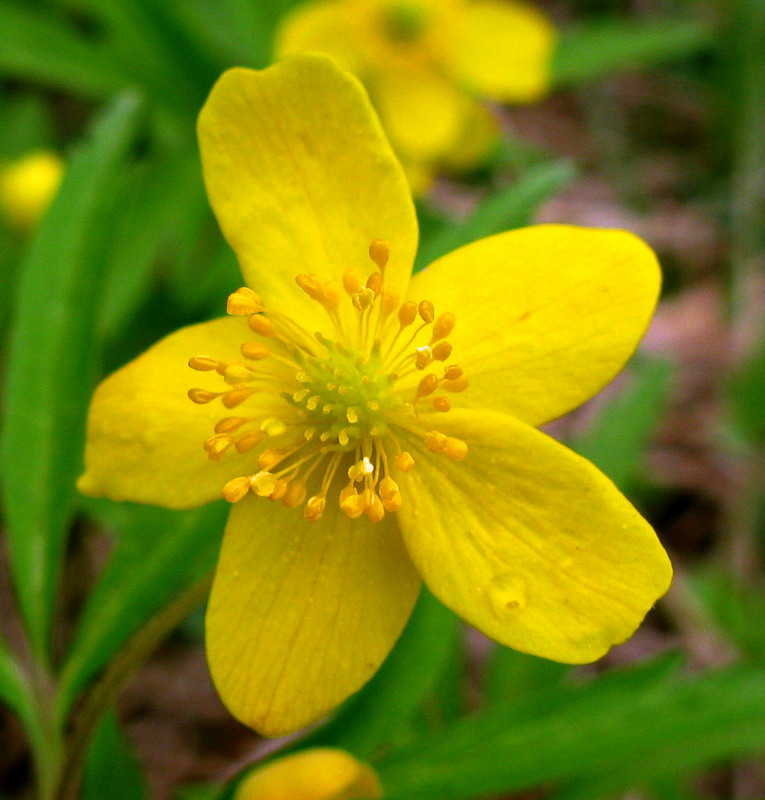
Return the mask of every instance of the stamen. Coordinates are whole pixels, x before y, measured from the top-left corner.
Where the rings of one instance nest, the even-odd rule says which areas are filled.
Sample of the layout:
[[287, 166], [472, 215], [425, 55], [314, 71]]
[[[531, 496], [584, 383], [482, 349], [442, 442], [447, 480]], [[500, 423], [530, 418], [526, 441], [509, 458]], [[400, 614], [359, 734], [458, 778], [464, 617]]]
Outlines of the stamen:
[[446, 341], [441, 341], [433, 346], [432, 351], [433, 359], [442, 362], [448, 359], [452, 351], [452, 345]]
[[390, 253], [390, 249], [389, 244], [384, 240], [376, 239], [371, 242], [369, 249], [369, 255], [373, 262], [377, 265], [381, 272], [383, 273], [389, 259]]
[[272, 338], [278, 338], [278, 333], [276, 328], [271, 320], [261, 314], [254, 314], [248, 318], [248, 325], [252, 331], [262, 336]]
[[409, 472], [416, 463], [410, 453], [406, 451], [402, 451], [396, 455], [394, 459], [394, 463], [397, 468], [403, 472]]
[[247, 287], [241, 287], [228, 297], [226, 310], [229, 315], [242, 316], [258, 313], [263, 311], [265, 307], [259, 295], [251, 289]]
[[195, 356], [190, 359], [188, 363], [189, 367], [197, 371], [210, 371], [215, 370], [218, 364], [218, 360], [205, 356]]
[[251, 483], [249, 477], [238, 477], [229, 481], [223, 488], [223, 497], [230, 503], [236, 503], [247, 495], [251, 487]]
[[267, 347], [261, 343], [253, 341], [247, 341], [242, 344], [240, 348], [242, 355], [246, 358], [252, 360], [261, 360], [268, 357], [272, 354]]
[[418, 385], [416, 392], [416, 399], [432, 394], [436, 389], [438, 385], [438, 379], [436, 375], [431, 373], [422, 378]]
[[316, 521], [322, 516], [326, 506], [326, 500], [324, 496], [315, 495], [308, 499], [304, 508], [304, 518], [310, 521]]
[[252, 489], [256, 494], [262, 497], [268, 497], [273, 491], [275, 487], [277, 479], [272, 473], [265, 471], [261, 471], [249, 478]]
[[445, 380], [443, 383], [444, 388], [455, 393], [464, 391], [469, 386], [469, 378], [465, 375], [461, 375], [460, 377], [453, 380]]
[[440, 412], [448, 412], [451, 408], [451, 404], [448, 398], [444, 396], [438, 396], [432, 399], [432, 404], [434, 409]]
[[417, 315], [417, 304], [412, 301], [407, 301], [400, 306], [398, 314], [398, 318], [401, 328], [407, 327], [413, 323]]
[[419, 303], [418, 312], [423, 321], [428, 324], [433, 322], [435, 315], [434, 306], [432, 302], [424, 300]]
[[191, 401], [197, 404], [206, 404], [221, 396], [222, 393], [215, 393], [199, 388], [193, 388], [188, 391], [187, 395]]
[[431, 342], [433, 343], [443, 339], [450, 335], [454, 328], [456, 323], [456, 316], [448, 311], [447, 313], [442, 314], [435, 320]]

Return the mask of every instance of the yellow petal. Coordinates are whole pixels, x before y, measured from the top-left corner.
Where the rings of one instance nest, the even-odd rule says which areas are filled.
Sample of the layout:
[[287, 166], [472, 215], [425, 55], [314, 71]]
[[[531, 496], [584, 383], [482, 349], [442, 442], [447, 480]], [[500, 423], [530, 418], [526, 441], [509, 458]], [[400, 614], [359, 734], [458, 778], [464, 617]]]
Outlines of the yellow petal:
[[[198, 387], [215, 392], [229, 389], [217, 373], [199, 373], [189, 368], [188, 361], [193, 356], [204, 355], [223, 360], [240, 360], [239, 344], [250, 337], [245, 321], [240, 318], [224, 318], [182, 329], [166, 337], [101, 383], [94, 394], [89, 413], [85, 459], [86, 470], [77, 487], [85, 494], [146, 503], [172, 508], [189, 508], [220, 498], [223, 486], [229, 479], [248, 473], [248, 457], [230, 453], [217, 462], [210, 461], [203, 448], [217, 421], [233, 414], [216, 401], [203, 405], [194, 404], [187, 396], [188, 389]], [[254, 403], [265, 417], [284, 403], [280, 398], [264, 394], [248, 401], [248, 412], [252, 413]]]
[[240, 785], [235, 795], [235, 800], [364, 800], [383, 797], [378, 777], [372, 768], [356, 759], [345, 751], [334, 748], [315, 748], [286, 756], [254, 770]]
[[540, 98], [547, 90], [550, 81], [552, 52], [555, 40], [555, 33], [552, 24], [542, 12], [522, 2], [499, 2], [495, 0], [479, 0], [466, 5], [449, 56], [455, 76], [479, 94], [502, 102], [532, 102]]
[[347, 3], [342, 0], [315, 0], [298, 6], [285, 15], [277, 33], [275, 48], [276, 57], [280, 59], [298, 53], [312, 52], [321, 53], [331, 57], [340, 68], [356, 73], [360, 66], [358, 41], [354, 38], [354, 29], [348, 14]]
[[327, 56], [294, 56], [264, 71], [230, 69], [216, 83], [200, 115], [198, 127], [207, 192], [225, 236], [237, 254], [246, 280], [270, 307], [286, 311], [309, 326], [325, 322], [318, 305], [294, 286], [295, 274], [304, 273], [340, 283], [344, 271], [356, 265], [366, 274], [373, 269], [367, 250], [374, 239], [386, 240], [390, 246], [390, 259], [386, 268], [386, 282], [403, 292], [408, 281], [417, 245], [416, 217], [406, 179], [387, 142], [365, 94], [356, 79], [338, 69]]
[[370, 84], [370, 91], [384, 127], [397, 153], [406, 161], [433, 161], [448, 156], [456, 147], [460, 137], [465, 110], [464, 99], [454, 85], [434, 72], [426, 69], [400, 69], [381, 70]]
[[275, 736], [294, 731], [319, 718], [361, 687], [374, 673], [397, 639], [409, 616], [419, 589], [419, 580], [405, 551], [392, 514], [376, 525], [364, 519], [349, 520], [334, 502], [329, 502], [323, 517], [315, 523], [304, 520], [298, 511], [251, 496], [235, 505], [230, 516], [207, 613], [207, 652], [212, 676], [222, 699], [235, 716], [264, 735]]
[[64, 163], [56, 153], [48, 151], [36, 151], [28, 154], [0, 170], [0, 208], [5, 216], [13, 225], [22, 230], [32, 228], [43, 215], [58, 189], [64, 170]]
[[404, 502], [398, 514], [404, 539], [414, 562], [427, 585], [442, 602], [493, 639], [521, 651], [567, 663], [585, 663], [599, 658], [613, 645], [628, 639], [656, 600], [667, 590], [671, 577], [671, 564], [649, 525], [601, 472], [587, 461], [540, 432], [508, 416], [490, 412], [454, 411], [444, 415], [438, 430], [466, 441], [469, 449], [466, 459], [458, 462], [430, 453], [422, 443], [406, 442], [414, 450], [415, 467], [398, 478]]
[[410, 297], [433, 300], [437, 313], [449, 311], [456, 315], [457, 325], [449, 340], [453, 345], [452, 361], [462, 366], [471, 383], [468, 389], [454, 398], [458, 404], [507, 412], [535, 426], [564, 414], [598, 392], [619, 371], [635, 349], [650, 320], [659, 292], [661, 276], [654, 254], [640, 239], [624, 231], [586, 229], [559, 225], [543, 225], [507, 232], [467, 245], [442, 258], [415, 276], [410, 287]]

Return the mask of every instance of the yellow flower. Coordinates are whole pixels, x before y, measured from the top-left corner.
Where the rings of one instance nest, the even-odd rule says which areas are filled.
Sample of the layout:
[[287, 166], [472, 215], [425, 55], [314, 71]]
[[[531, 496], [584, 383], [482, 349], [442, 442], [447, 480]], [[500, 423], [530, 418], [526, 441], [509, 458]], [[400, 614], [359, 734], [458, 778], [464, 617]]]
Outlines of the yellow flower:
[[57, 190], [64, 170], [62, 159], [56, 153], [45, 151], [37, 151], [28, 154], [0, 170], [0, 207], [8, 220], [16, 227], [23, 230], [33, 227], [44, 213]]
[[234, 800], [369, 800], [382, 797], [382, 792], [378, 777], [371, 767], [357, 760], [343, 750], [330, 748], [316, 748], [286, 756], [254, 770], [238, 787]]
[[161, 341], [99, 385], [91, 405], [83, 492], [182, 509], [225, 497], [233, 503], [208, 609], [207, 646], [211, 672], [223, 699], [237, 717], [268, 736], [295, 730], [320, 717], [367, 681], [385, 658], [411, 613], [422, 578], [445, 604], [495, 640], [523, 651], [572, 664], [592, 661], [629, 636], [671, 580], [671, 565], [650, 527], [604, 475], [578, 456], [535, 429], [594, 395], [625, 364], [650, 320], [661, 278], [653, 253], [630, 233], [546, 225], [503, 233], [463, 247], [410, 278], [417, 242], [416, 216], [404, 176], [358, 82], [321, 56], [302, 56], [260, 72], [234, 68], [219, 79], [200, 116], [199, 131], [207, 193], [248, 284], [228, 297], [228, 317], [184, 328]]
[[555, 34], [550, 21], [534, 7], [514, 0], [310, 0], [287, 15], [277, 36], [276, 53], [278, 57], [308, 51], [322, 52], [333, 57], [339, 65], [355, 73], [365, 83], [391, 143], [409, 175], [416, 194], [425, 190], [440, 166], [463, 172], [482, 163], [500, 136], [496, 120], [475, 98], [526, 104], [540, 99], [548, 89]]

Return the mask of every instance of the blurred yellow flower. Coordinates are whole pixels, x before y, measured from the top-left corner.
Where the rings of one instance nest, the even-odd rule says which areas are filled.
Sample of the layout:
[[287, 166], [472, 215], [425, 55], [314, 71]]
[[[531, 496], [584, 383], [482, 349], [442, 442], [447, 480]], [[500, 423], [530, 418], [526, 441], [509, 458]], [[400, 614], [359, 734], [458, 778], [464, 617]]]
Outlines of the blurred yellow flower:
[[35, 151], [24, 156], [0, 170], [0, 206], [3, 214], [14, 227], [23, 230], [33, 227], [46, 210], [58, 189], [63, 174], [64, 166], [62, 160], [57, 154], [49, 151]]
[[548, 89], [555, 32], [547, 17], [531, 5], [513, 0], [311, 0], [288, 13], [277, 35], [276, 57], [308, 51], [327, 53], [342, 67], [355, 73], [364, 82], [396, 153], [406, 169], [416, 194], [425, 190], [440, 167], [463, 171], [482, 164], [499, 138], [497, 121], [476, 98], [525, 104], [540, 99]]
[[653, 531], [610, 481], [591, 464], [535, 429], [590, 398], [621, 369], [649, 323], [659, 290], [660, 272], [650, 249], [630, 233], [546, 225], [513, 231], [463, 246], [411, 278], [417, 239], [416, 216], [405, 178], [359, 83], [323, 56], [302, 56], [261, 72], [232, 69], [217, 82], [199, 118], [199, 133], [207, 191], [223, 232], [237, 254], [247, 285], [228, 297], [228, 317], [184, 328], [161, 341], [99, 385], [90, 411], [83, 492], [182, 509], [225, 497], [233, 504], [206, 617], [210, 670], [224, 701], [236, 716], [268, 736], [282, 734], [312, 722], [362, 686], [379, 667], [406, 623], [423, 580], [446, 605], [491, 637], [516, 649], [568, 663], [590, 662], [630, 635], [671, 580], [671, 566]]
[[379, 780], [373, 769], [342, 750], [330, 748], [317, 748], [285, 756], [253, 771], [238, 787], [234, 800], [372, 800], [383, 796]]

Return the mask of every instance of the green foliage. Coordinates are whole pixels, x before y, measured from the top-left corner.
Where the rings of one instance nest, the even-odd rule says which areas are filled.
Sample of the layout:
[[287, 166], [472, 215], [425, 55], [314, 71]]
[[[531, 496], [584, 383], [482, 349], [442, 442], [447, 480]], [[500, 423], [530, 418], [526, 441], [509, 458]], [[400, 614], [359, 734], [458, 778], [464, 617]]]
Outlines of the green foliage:
[[11, 344], [3, 425], [2, 475], [11, 563], [20, 605], [37, 657], [45, 660], [58, 574], [74, 496], [74, 483], [81, 466], [81, 441], [96, 357], [95, 333], [103, 284], [101, 267], [115, 201], [114, 192], [140, 121], [140, 104], [135, 96], [122, 96], [95, 125], [91, 138], [72, 158], [60, 192], [44, 220], [23, 264], [17, 304], [15, 334]]
[[524, 698], [513, 697], [509, 704], [498, 703], [453, 725], [450, 729], [389, 756], [379, 766], [389, 800], [463, 800], [494, 792], [519, 792], [536, 786], [555, 784], [564, 787], [555, 794], [556, 800], [582, 800], [603, 797], [702, 765], [718, 762], [734, 754], [761, 752], [765, 749], [765, 673], [742, 667], [696, 677], [688, 677], [665, 661], [613, 673], [586, 684], [543, 689]]
[[95, 732], [87, 758], [84, 773], [81, 800], [148, 800], [149, 794], [139, 763], [113, 712], [105, 715]]
[[712, 43], [712, 30], [706, 25], [683, 19], [665, 20], [652, 21], [597, 21], [563, 32], [556, 50], [553, 67], [553, 81], [556, 86], [563, 88], [581, 85], [613, 74], [619, 71], [640, 69], [664, 62], [683, 59], [700, 51], [709, 49]]

